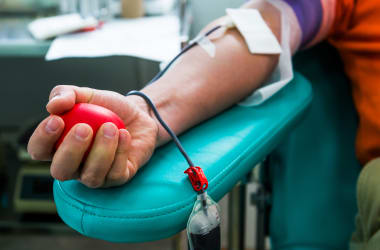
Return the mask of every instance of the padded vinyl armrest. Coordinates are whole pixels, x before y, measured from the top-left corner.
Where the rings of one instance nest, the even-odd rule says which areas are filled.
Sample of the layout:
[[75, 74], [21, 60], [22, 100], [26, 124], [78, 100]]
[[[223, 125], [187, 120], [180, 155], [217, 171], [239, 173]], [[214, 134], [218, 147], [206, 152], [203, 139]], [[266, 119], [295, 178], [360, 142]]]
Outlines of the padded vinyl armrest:
[[[183, 172], [188, 167], [186, 162], [172, 142], [156, 150], [152, 158], [129, 183], [119, 187], [104, 189], [89, 189], [77, 181], [54, 182], [54, 197], [59, 215], [70, 227], [87, 236], [115, 242], [140, 242], [157, 240], [168, 237], [184, 229], [196, 197], [187, 176]], [[197, 126], [180, 136], [183, 145], [196, 165], [202, 167], [209, 181], [208, 192], [215, 200], [219, 200], [260, 161], [284, 138], [296, 124], [312, 100], [312, 91], [309, 82], [302, 76], [296, 73], [294, 80], [272, 98], [262, 105], [250, 108], [235, 106], [215, 117]]]

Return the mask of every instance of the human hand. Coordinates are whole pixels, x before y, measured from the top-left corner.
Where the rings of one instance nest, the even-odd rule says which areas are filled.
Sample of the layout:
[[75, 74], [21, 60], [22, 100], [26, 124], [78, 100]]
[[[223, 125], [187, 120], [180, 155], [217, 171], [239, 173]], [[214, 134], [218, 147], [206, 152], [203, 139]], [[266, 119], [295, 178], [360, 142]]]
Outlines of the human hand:
[[[29, 140], [28, 151], [34, 160], [52, 161], [50, 171], [54, 178], [63, 181], [73, 179], [77, 179], [87, 186], [92, 188], [122, 185], [134, 176], [138, 169], [149, 160], [156, 145], [159, 128], [156, 120], [150, 116], [148, 107], [140, 97], [132, 96], [127, 98], [115, 92], [99, 90], [74, 86], [61, 85], [54, 88], [51, 92], [46, 108], [51, 115], [40, 123]], [[112, 123], [103, 123], [95, 136], [89, 125], [84, 123], [76, 124], [69, 132], [58, 149], [54, 152], [54, 147], [64, 130], [64, 121], [58, 115], [73, 108], [76, 103], [91, 103], [105, 107], [117, 114], [123, 121], [127, 129], [119, 129]], [[86, 159], [83, 158], [94, 136], [94, 142]]]

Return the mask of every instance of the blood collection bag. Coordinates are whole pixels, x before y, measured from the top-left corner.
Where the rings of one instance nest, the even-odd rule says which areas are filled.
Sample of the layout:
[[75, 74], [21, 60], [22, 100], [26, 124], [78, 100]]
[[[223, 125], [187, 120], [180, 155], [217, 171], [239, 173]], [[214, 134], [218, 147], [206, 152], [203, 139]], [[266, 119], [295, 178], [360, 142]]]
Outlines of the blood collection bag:
[[220, 250], [221, 246], [220, 227], [220, 223], [219, 208], [218, 204], [211, 199], [207, 194], [207, 192], [202, 192], [204, 193], [198, 194], [197, 199], [195, 203], [187, 224], [187, 232], [189, 243], [189, 250]]

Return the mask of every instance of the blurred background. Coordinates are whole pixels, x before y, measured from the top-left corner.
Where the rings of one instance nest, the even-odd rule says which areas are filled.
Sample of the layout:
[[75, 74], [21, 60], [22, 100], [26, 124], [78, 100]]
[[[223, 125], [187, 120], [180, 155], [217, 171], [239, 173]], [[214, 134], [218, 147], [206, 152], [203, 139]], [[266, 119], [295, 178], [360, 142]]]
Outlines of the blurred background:
[[[244, 0], [148, 0], [0, 0], [0, 170], [0, 249], [8, 250], [13, 249], [94, 249], [187, 249], [185, 233], [157, 242], [134, 244], [115, 244], [83, 237], [66, 226], [57, 216], [52, 193], [52, 179], [49, 174], [49, 163], [32, 161], [26, 151], [27, 142], [32, 132], [41, 119], [48, 115], [45, 109], [50, 91], [56, 84], [71, 84], [115, 91], [123, 94], [133, 89], [140, 89], [158, 72], [161, 61], [132, 55], [114, 55], [86, 57], [65, 57], [48, 62], [45, 58], [55, 38], [40, 40], [34, 38], [28, 29], [28, 25], [36, 19], [66, 14], [78, 13], [82, 18], [93, 17], [105, 23], [126, 22], [139, 18], [174, 16], [177, 20], [179, 28], [176, 37], [179, 46], [183, 45], [197, 34], [204, 25], [223, 14], [226, 7], [239, 7]], [[222, 209], [222, 228], [223, 248], [236, 249], [236, 244], [244, 245], [246, 249], [254, 249], [256, 232], [255, 225], [257, 210], [251, 197], [260, 188], [255, 180], [258, 173], [254, 173], [248, 181], [247, 190], [242, 196], [238, 186], [220, 202]], [[137, 31], [144, 33], [150, 33], [149, 27], [145, 26]], [[247, 215], [247, 223], [232, 218], [242, 218], [242, 213]], [[233, 231], [228, 232], [227, 227], [233, 224]]]

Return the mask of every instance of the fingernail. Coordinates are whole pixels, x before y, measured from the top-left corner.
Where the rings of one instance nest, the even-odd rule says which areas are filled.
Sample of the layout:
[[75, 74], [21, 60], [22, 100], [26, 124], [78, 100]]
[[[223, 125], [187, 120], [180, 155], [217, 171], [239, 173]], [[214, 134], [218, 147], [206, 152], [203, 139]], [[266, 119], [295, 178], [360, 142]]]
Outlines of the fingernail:
[[76, 128], [75, 130], [75, 134], [76, 138], [80, 140], [84, 140], [88, 137], [90, 133], [90, 129], [88, 128], [89, 127], [83, 124], [79, 124]]
[[61, 95], [58, 91], [58, 93], [55, 93], [51, 99], [48, 101], [50, 102], [61, 97]]
[[53, 116], [53, 118], [52, 116], [48, 122], [47, 121], [46, 127], [46, 131], [49, 133], [53, 133], [57, 131], [59, 127], [59, 122], [57, 118]]
[[116, 134], [116, 130], [115, 125], [114, 125], [110, 123], [106, 123], [105, 125], [104, 123], [103, 132], [105, 137], [109, 138], [113, 138]]
[[127, 130], [125, 129], [119, 129], [119, 141], [125, 141], [127, 138]]

